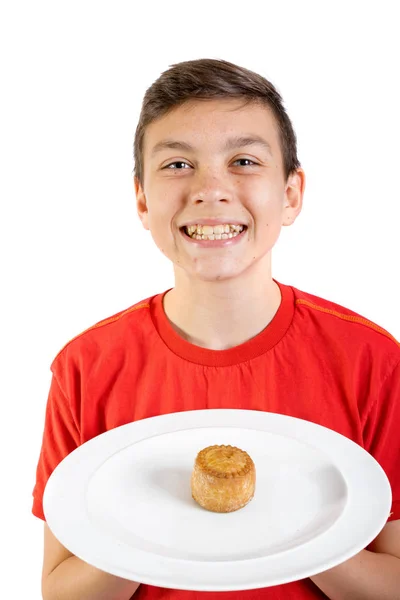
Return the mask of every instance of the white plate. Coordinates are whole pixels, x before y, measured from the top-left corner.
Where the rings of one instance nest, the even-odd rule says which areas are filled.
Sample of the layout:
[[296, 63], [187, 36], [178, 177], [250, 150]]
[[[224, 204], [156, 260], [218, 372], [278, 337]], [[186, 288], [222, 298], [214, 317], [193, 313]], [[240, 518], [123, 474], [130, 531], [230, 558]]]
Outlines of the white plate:
[[[48, 525], [62, 544], [78, 557], [104, 571], [142, 583], [169, 588], [204, 591], [244, 590], [276, 585], [308, 577], [341, 563], [368, 545], [382, 529], [388, 517], [391, 505], [391, 490], [386, 476], [376, 461], [357, 444], [331, 430], [300, 419], [265, 412], [221, 409], [181, 412], [145, 419], [109, 431], [89, 441], [67, 456], [51, 475], [44, 494], [44, 511]], [[204, 510], [191, 498], [190, 477], [196, 454], [201, 449], [212, 444], [231, 444], [247, 451], [255, 463], [257, 480], [255, 497], [246, 507], [234, 513], [218, 514]]]

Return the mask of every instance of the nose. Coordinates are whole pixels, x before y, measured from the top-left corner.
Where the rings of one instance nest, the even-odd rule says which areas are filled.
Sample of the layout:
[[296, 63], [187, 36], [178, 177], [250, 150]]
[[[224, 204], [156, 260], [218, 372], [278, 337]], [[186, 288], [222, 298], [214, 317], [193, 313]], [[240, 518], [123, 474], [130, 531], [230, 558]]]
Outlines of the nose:
[[198, 170], [192, 180], [192, 186], [190, 192], [190, 201], [194, 204], [222, 202], [231, 202], [233, 195], [232, 187], [226, 176], [214, 170], [205, 170]]

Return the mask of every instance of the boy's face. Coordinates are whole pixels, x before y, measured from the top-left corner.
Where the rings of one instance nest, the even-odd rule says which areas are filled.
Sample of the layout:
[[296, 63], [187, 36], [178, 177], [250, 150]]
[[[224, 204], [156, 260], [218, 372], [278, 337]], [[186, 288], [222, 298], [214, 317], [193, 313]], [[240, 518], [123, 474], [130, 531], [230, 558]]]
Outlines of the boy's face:
[[[138, 211], [144, 227], [150, 231], [157, 246], [174, 263], [176, 275], [185, 273], [191, 280], [220, 281], [235, 278], [261, 261], [269, 265], [271, 250], [278, 238], [282, 225], [290, 225], [300, 213], [304, 188], [304, 172], [300, 169], [285, 182], [282, 156], [275, 119], [268, 108], [254, 103], [244, 105], [243, 100], [219, 100], [190, 101], [150, 124], [145, 132], [143, 154], [143, 186], [135, 181]], [[223, 230], [209, 228], [221, 224], [244, 226]], [[193, 232], [194, 224], [209, 226]], [[199, 234], [207, 239], [195, 239]]]

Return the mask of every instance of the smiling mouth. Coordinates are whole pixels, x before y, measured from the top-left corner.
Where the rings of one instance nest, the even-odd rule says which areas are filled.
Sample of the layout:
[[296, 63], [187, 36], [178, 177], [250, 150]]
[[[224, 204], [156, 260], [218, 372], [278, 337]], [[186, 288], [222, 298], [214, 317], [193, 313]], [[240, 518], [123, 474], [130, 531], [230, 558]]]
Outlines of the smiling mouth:
[[216, 226], [204, 225], [198, 225], [184, 226], [182, 229], [186, 235], [192, 239], [203, 240], [224, 240], [236, 237], [246, 229], [248, 228], [244, 225], [221, 224]]

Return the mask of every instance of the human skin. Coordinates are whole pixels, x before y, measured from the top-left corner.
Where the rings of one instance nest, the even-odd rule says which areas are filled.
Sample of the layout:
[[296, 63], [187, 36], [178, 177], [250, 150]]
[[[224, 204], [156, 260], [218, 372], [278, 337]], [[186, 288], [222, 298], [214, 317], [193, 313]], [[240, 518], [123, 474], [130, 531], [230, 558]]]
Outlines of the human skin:
[[[145, 132], [143, 153], [144, 165], [143, 182], [135, 181], [138, 212], [144, 227], [149, 230], [157, 246], [174, 265], [175, 286], [165, 297], [164, 309], [175, 329], [190, 342], [213, 349], [225, 349], [242, 343], [255, 336], [268, 325], [280, 305], [280, 292], [271, 275], [271, 253], [283, 226], [291, 225], [301, 211], [305, 182], [304, 172], [300, 168], [285, 179], [279, 137], [275, 119], [271, 111], [259, 103], [244, 104], [243, 100], [221, 99], [198, 102], [190, 101], [150, 124]], [[217, 248], [193, 243], [181, 230], [186, 223], [201, 223], [210, 220], [214, 222], [241, 223], [247, 227], [239, 242]]]

